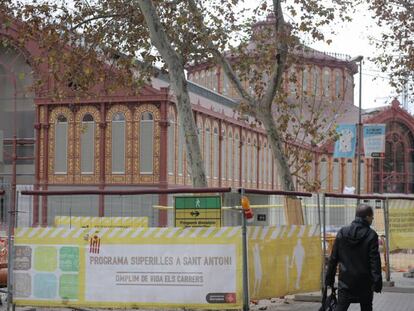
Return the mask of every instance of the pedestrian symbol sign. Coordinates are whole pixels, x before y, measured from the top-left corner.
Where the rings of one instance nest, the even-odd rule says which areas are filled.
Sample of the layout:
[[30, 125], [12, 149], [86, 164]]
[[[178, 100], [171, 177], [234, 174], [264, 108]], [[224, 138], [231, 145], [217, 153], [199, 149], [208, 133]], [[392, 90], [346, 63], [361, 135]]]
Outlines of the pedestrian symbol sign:
[[174, 208], [175, 206], [175, 227], [208, 227], [212, 226], [217, 227], [221, 226], [221, 196], [181, 196], [179, 197], [175, 197]]

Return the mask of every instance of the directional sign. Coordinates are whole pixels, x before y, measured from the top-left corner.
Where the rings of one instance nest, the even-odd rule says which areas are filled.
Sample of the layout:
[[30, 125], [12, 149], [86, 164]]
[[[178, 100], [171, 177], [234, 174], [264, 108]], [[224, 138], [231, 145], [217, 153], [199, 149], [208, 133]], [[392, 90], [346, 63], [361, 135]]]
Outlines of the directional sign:
[[194, 217], [198, 217], [200, 214], [200, 212], [198, 211], [193, 211], [189, 214]]
[[184, 196], [180, 197], [175, 197], [175, 227], [207, 227], [212, 226], [217, 227], [221, 226], [221, 196]]

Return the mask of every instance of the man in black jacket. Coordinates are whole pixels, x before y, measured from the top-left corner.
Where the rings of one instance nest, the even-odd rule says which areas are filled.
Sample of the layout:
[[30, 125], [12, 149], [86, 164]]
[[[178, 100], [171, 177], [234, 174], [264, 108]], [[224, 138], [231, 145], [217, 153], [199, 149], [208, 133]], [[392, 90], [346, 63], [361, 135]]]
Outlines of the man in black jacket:
[[339, 264], [338, 293], [338, 304], [335, 311], [346, 311], [351, 303], [360, 303], [361, 311], [372, 311], [373, 292], [381, 293], [382, 287], [381, 262], [378, 244], [378, 235], [370, 226], [373, 220], [373, 211], [372, 207], [366, 204], [360, 204], [356, 210], [356, 219], [348, 226], [341, 228], [336, 237], [328, 265], [326, 277], [326, 285], [332, 287], [334, 284], [337, 265]]

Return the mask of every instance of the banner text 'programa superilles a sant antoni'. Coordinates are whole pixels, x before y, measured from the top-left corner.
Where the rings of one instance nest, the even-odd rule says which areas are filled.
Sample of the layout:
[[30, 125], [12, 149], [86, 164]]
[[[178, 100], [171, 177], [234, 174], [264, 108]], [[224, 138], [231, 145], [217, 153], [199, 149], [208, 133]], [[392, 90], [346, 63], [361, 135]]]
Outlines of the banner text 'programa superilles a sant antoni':
[[107, 228], [90, 229], [80, 228], [73, 229], [61, 228], [24, 228], [17, 231], [15, 239], [14, 296], [16, 305], [51, 306], [70, 306], [131, 308], [136, 307], [181, 307], [217, 309], [235, 309], [241, 307], [242, 295], [241, 227], [212, 228]]

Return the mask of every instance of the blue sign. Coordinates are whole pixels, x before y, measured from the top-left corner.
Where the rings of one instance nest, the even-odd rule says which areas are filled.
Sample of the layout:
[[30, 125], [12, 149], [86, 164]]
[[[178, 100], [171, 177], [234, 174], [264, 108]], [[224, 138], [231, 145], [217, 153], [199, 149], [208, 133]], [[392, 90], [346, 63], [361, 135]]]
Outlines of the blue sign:
[[334, 154], [334, 158], [353, 158], [355, 154], [356, 145], [357, 133], [355, 124], [338, 124], [336, 130], [337, 134], [338, 132], [339, 137], [335, 144]]

